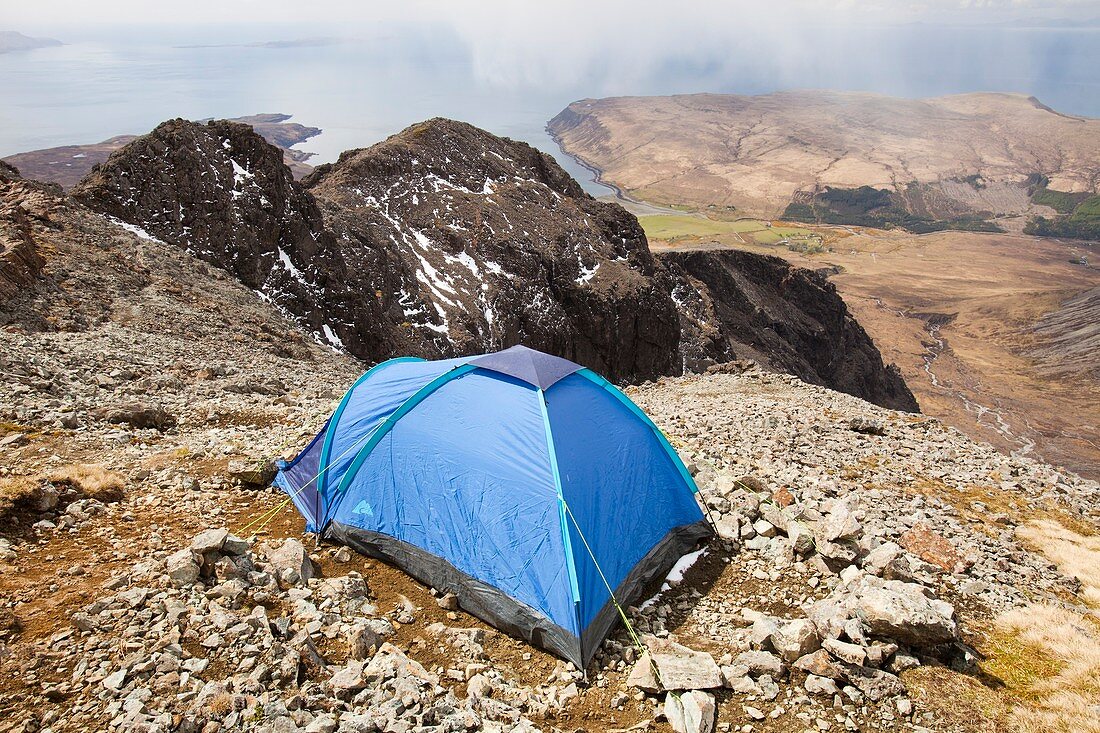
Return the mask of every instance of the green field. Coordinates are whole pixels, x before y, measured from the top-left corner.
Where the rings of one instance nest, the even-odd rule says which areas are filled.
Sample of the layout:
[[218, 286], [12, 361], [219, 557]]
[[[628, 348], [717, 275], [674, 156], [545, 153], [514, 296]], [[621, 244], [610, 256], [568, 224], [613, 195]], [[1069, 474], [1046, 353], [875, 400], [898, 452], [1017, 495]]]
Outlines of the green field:
[[765, 245], [774, 245], [783, 241], [811, 239], [815, 236], [811, 230], [797, 227], [774, 226], [770, 227], [763, 222], [751, 219], [719, 220], [701, 216], [679, 215], [651, 215], [638, 218], [648, 238], [676, 244], [694, 240], [707, 239]]
[[1032, 193], [1032, 202], [1053, 207], [1060, 215], [1052, 218], [1034, 217], [1025, 226], [1024, 233], [1042, 236], [1052, 236], [1074, 238], [1095, 241], [1100, 241], [1100, 196], [1087, 193], [1069, 193], [1046, 188], [1046, 179], [1040, 179], [1040, 185]]

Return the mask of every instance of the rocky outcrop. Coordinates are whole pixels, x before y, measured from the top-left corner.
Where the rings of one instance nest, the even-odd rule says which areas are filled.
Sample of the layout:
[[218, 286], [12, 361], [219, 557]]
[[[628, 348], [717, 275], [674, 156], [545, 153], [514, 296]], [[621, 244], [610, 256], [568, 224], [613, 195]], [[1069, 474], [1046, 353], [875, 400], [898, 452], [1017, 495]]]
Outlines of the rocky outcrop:
[[373, 147], [345, 152], [335, 164], [321, 167], [303, 182], [324, 206], [326, 222], [342, 241], [372, 242], [396, 248], [415, 278], [387, 302], [389, 316], [441, 355], [477, 353], [520, 343], [575, 360], [618, 379], [641, 379], [674, 371], [679, 330], [675, 308], [636, 219], [621, 208], [594, 200], [550, 157], [525, 144], [497, 137], [465, 123], [435, 119], [413, 126]]
[[229, 272], [334, 346], [342, 346], [362, 358], [374, 359], [400, 348], [400, 336], [385, 317], [378, 293], [400, 288], [401, 277], [396, 258], [371, 248], [342, 244], [326, 229], [316, 201], [295, 182], [279, 151], [246, 125], [224, 121], [201, 124], [178, 119], [163, 124], [119, 150], [74, 188], [73, 197], [88, 207], [138, 227], [160, 239], [179, 246]]
[[658, 256], [677, 280], [672, 294], [679, 307], [683, 333], [681, 346], [684, 369], [700, 371], [716, 363], [751, 358], [774, 370], [791, 373], [808, 382], [831, 387], [882, 406], [914, 412], [920, 408], [895, 366], [886, 366], [872, 340], [850, 313], [832, 283], [819, 273], [792, 266], [780, 258], [734, 250], [666, 252]]
[[0, 162], [0, 302], [6, 301], [32, 284], [45, 263], [37, 248], [27, 212], [21, 204], [28, 194], [32, 194], [33, 188], [22, 182], [18, 172], [13, 166]]
[[635, 219], [618, 207], [596, 202], [547, 156], [526, 145], [496, 137], [464, 123], [436, 119], [417, 125], [375, 146], [345, 153], [336, 164], [321, 167], [306, 182], [309, 192], [295, 182], [276, 151], [248, 127], [223, 121], [200, 125], [179, 119], [166, 123], [117, 152], [73, 190], [74, 197], [94, 209], [140, 227], [233, 273], [335, 346], [372, 362], [399, 353], [436, 357], [492, 351], [520, 342], [574, 359], [620, 380], [653, 377], [674, 370], [679, 328], [674, 307]]

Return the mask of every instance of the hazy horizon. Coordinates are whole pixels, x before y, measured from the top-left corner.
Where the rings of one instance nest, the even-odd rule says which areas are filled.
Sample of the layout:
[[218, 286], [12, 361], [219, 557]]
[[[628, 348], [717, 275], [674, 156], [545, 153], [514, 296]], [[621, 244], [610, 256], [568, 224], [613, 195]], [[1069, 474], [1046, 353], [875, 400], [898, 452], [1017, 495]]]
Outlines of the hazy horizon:
[[[617, 1], [585, 5], [575, 2], [536, 8], [509, 3], [442, 3], [423, 0], [392, 8], [330, 1], [311, 6], [309, 18], [284, 22], [302, 7], [284, 3], [198, 0], [188, 5], [187, 25], [167, 22], [177, 12], [135, 2], [98, 3], [92, 12], [80, 3], [46, 0], [5, 11], [4, 26], [30, 35], [56, 37], [67, 46], [0, 55], [0, 92], [8, 102], [0, 111], [0, 155], [66, 144], [90, 144], [118, 134], [146, 132], [165, 118], [231, 117], [262, 112], [292, 113], [296, 122], [323, 128], [323, 135], [299, 147], [318, 153], [315, 163], [333, 160], [341, 150], [369, 145], [419, 120], [436, 116], [457, 118], [533, 144], [563, 159], [543, 130], [546, 121], [572, 101], [588, 97], [709, 92], [753, 94], [792, 89], [833, 89], [918, 97], [980, 91], [1016, 92], [1033, 95], [1059, 112], [1100, 117], [1100, 26], [1064, 27], [1053, 21], [1072, 15], [1083, 21], [1100, 17], [1100, 2], [936, 2], [900, 7], [853, 0], [822, 4], [786, 0], [741, 11], [719, 3], [688, 2], [660, 18], [640, 7]], [[272, 48], [249, 44], [324, 39]], [[1024, 27], [1028, 18], [1046, 19], [1053, 27]]]

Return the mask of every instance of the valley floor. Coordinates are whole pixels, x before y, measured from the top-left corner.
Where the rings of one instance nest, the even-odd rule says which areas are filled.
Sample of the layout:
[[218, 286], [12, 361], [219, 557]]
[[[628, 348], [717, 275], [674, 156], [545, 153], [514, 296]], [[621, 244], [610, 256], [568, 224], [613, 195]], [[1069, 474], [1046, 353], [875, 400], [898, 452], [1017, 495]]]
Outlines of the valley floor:
[[940, 417], [978, 440], [985, 440], [1004, 450], [1027, 454], [1094, 478], [1100, 477], [1100, 385], [1095, 358], [1083, 362], [1063, 345], [1052, 345], [1035, 330], [1041, 319], [1078, 294], [1100, 285], [1100, 270], [1071, 260], [1096, 260], [1095, 248], [1084, 242], [1066, 242], [1020, 235], [949, 232], [920, 235], [848, 227], [815, 229], [826, 250], [807, 253], [803, 247], [752, 239], [742, 235], [685, 234], [674, 242], [652, 241], [652, 250], [729, 247], [776, 255], [807, 268], [836, 268], [830, 277], [862, 326], [869, 332], [887, 363], [897, 363], [924, 413]]

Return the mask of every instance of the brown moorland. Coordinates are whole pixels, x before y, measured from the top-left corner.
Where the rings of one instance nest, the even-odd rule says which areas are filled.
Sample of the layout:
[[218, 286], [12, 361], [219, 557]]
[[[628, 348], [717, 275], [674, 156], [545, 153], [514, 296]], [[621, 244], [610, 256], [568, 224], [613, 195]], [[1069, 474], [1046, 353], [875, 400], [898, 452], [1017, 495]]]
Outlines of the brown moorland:
[[[911, 184], [921, 184], [921, 196], [908, 195], [912, 210], [940, 217], [986, 211], [1000, 218], [1052, 212], [1032, 204], [1022, 183], [1032, 174], [1046, 174], [1051, 189], [1069, 192], [1096, 192], [1100, 169], [1096, 152], [1100, 121], [1057, 113], [1026, 94], [974, 93], [926, 99], [904, 99], [869, 93], [821, 91], [792, 91], [753, 96], [706, 94], [586, 99], [572, 103], [549, 123], [549, 129], [566, 152], [601, 172], [601, 179], [634, 197], [662, 204], [733, 207], [749, 216], [777, 217], [796, 196], [829, 186], [886, 188], [904, 195]], [[1014, 221], [1001, 224], [1012, 230]]]

